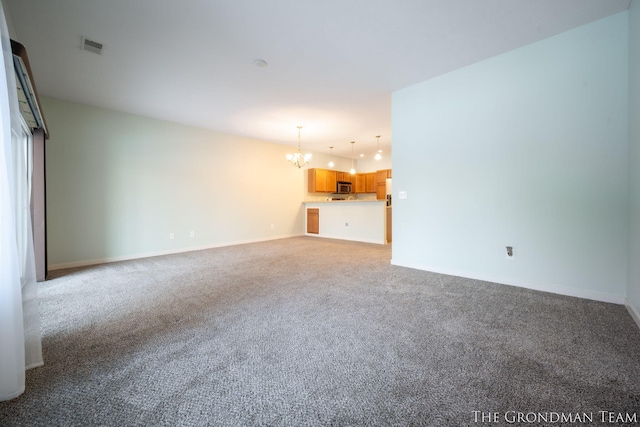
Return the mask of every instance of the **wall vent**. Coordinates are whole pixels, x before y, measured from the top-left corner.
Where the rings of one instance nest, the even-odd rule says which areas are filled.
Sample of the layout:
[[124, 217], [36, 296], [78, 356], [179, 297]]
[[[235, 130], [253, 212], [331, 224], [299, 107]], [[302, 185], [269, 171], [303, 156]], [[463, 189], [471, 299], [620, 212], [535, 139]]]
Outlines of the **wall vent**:
[[81, 45], [83, 50], [98, 54], [102, 54], [103, 46], [103, 44], [86, 38], [82, 36], [82, 43]]

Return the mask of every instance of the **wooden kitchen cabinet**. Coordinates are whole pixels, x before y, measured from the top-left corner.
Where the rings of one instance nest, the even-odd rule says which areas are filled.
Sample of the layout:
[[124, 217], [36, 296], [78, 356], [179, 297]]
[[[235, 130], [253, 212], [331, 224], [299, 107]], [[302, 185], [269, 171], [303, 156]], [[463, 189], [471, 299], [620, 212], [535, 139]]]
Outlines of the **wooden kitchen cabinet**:
[[346, 182], [352, 183], [352, 176], [349, 172], [337, 171], [336, 173], [336, 177], [337, 181]]
[[368, 193], [375, 193], [376, 191], [376, 175], [375, 171], [370, 173], [366, 173], [365, 176], [365, 192]]
[[313, 168], [308, 170], [308, 192], [312, 193], [319, 192], [325, 192], [332, 193], [336, 192], [338, 181], [342, 181], [351, 182], [350, 174], [346, 172], [337, 171], [318, 168]]
[[314, 168], [308, 170], [308, 192], [335, 192], [335, 184], [331, 188], [328, 186], [329, 182], [329, 172], [334, 172], [324, 169]]
[[[308, 192], [312, 193], [323, 192], [334, 193], [336, 190], [337, 182], [341, 181], [352, 183], [352, 193], [377, 193], [378, 187], [379, 172], [359, 173], [352, 175], [348, 172], [330, 170], [318, 168], [313, 168], [308, 170]], [[387, 175], [385, 171], [385, 178], [381, 181], [384, 183]]]
[[355, 193], [365, 193], [366, 183], [364, 174], [360, 173], [358, 173], [354, 175], [355, 179], [355, 183], [352, 183], [352, 191]]
[[335, 192], [337, 188], [337, 172], [333, 170], [327, 170], [326, 183], [327, 187], [327, 191], [331, 192]]
[[376, 173], [376, 181], [378, 184], [383, 183], [385, 183], [387, 178], [391, 178], [391, 169], [387, 169], [383, 170], [378, 170]]
[[356, 181], [354, 191], [356, 193], [376, 193], [376, 175], [375, 171], [370, 173], [359, 173], [355, 175]]
[[317, 168], [313, 168], [308, 170], [308, 192], [326, 192], [326, 170]]
[[307, 234], [319, 234], [319, 208], [307, 208]]
[[386, 199], [386, 179], [392, 177], [392, 169], [386, 169], [384, 170], [379, 170], [375, 173], [376, 179], [376, 199], [381, 200]]

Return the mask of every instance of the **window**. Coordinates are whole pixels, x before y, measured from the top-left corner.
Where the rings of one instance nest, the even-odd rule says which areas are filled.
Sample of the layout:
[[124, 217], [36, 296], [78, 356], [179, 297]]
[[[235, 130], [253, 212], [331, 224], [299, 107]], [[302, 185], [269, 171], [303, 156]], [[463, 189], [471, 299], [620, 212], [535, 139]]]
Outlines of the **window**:
[[31, 212], [30, 208], [31, 190], [33, 167], [33, 140], [31, 132], [25, 121], [21, 117], [22, 127], [18, 130], [14, 129], [12, 134], [14, 177], [13, 175], [14, 183], [12, 190], [15, 209], [15, 216], [18, 254], [21, 261], [20, 269], [21, 277], [25, 277], [26, 260], [29, 258], [26, 255], [31, 242], [30, 241], [32, 235], [31, 228]]

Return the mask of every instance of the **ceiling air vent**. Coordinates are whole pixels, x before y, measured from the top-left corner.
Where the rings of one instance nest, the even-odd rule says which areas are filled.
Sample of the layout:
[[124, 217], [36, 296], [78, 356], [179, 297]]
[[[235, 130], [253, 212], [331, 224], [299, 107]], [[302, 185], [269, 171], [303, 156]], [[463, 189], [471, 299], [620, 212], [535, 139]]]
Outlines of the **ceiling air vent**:
[[82, 49], [90, 52], [98, 54], [102, 54], [103, 46], [103, 44], [94, 41], [86, 38], [82, 36]]

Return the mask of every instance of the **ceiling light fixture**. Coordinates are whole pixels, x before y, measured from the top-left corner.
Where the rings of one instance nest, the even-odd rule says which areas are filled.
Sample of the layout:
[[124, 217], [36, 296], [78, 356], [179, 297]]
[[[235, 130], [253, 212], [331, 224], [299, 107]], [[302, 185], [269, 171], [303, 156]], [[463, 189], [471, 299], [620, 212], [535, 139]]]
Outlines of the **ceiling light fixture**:
[[379, 160], [382, 158], [381, 154], [382, 150], [380, 148], [380, 139], [379, 141], [380, 135], [378, 135], [376, 136], [377, 140], [377, 145], [378, 149], [376, 154], [374, 158], [376, 159], [374, 160]]
[[286, 154], [286, 158], [290, 163], [299, 168], [300, 168], [308, 164], [312, 156], [310, 153], [305, 154], [303, 155], [302, 153], [300, 139], [300, 130], [303, 126], [297, 126], [298, 132], [298, 152], [293, 154]]
[[331, 158], [328, 164], [329, 167], [332, 168], [335, 166], [335, 162], [334, 164], [332, 156], [332, 151], [334, 147], [332, 146], [330, 146], [330, 152]]
[[266, 61], [262, 59], [256, 59], [254, 62], [254, 63], [257, 67], [261, 67], [262, 68], [267, 67], [267, 65], [268, 65]]
[[352, 167], [349, 172], [350, 172], [351, 175], [353, 175], [357, 172], [356, 171], [354, 167], [354, 147], [355, 141], [351, 141], [352, 151]]

